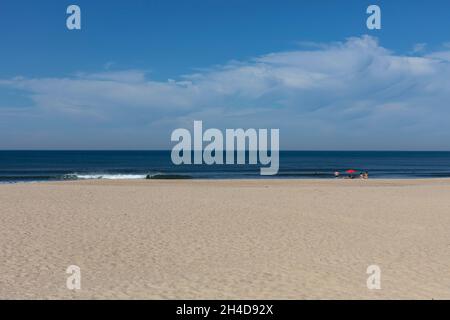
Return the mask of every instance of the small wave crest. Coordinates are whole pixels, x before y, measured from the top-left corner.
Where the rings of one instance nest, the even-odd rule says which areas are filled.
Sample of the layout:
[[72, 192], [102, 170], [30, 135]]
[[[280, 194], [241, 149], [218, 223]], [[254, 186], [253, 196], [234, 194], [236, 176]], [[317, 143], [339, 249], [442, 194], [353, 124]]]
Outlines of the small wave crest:
[[145, 178], [150, 179], [192, 179], [192, 176], [187, 175], [173, 174], [156, 174], [152, 175], [149, 175]]
[[126, 180], [131, 179], [129, 180], [138, 179], [146, 179], [148, 175], [146, 174], [80, 174], [74, 173], [72, 174], [68, 174], [63, 176], [64, 181], [65, 180], [85, 180], [96, 179], [117, 180]]
[[191, 179], [192, 177], [188, 175], [174, 174], [153, 173], [145, 174], [102, 174], [100, 173], [86, 174], [70, 173], [72, 174], [67, 174], [63, 176], [63, 180], [90, 180], [94, 179], [117, 180], [125, 180], [146, 179]]

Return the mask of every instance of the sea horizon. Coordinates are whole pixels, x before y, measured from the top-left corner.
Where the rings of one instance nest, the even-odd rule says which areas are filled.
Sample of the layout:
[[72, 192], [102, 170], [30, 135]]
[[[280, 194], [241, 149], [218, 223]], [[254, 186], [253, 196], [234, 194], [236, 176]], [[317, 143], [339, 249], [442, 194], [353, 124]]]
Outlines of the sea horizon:
[[309, 151], [300, 151], [286, 150], [280, 151], [280, 168], [278, 174], [273, 176], [261, 176], [259, 171], [261, 165], [244, 164], [218, 165], [197, 164], [187, 165], [174, 165], [171, 160], [171, 150], [0, 150], [0, 182], [6, 183], [21, 182], [102, 179], [118, 180], [123, 179], [259, 179], [263, 178], [274, 179], [319, 179], [334, 178], [335, 172], [339, 172], [341, 177], [347, 177], [346, 170], [353, 169], [356, 175], [362, 172], [368, 172], [371, 178], [395, 179], [402, 178], [441, 178], [450, 177], [450, 151]]

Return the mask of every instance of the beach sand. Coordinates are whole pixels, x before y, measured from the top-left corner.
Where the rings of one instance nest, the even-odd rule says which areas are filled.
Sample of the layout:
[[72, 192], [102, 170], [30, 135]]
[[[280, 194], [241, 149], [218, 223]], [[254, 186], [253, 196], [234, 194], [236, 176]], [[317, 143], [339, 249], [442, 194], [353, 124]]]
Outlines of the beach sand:
[[[399, 299], [450, 299], [450, 179], [430, 180], [234, 180], [220, 181], [181, 180], [177, 181], [81, 181], [0, 185], [0, 298], [5, 299], [73, 299], [101, 298], [130, 299]], [[66, 269], [70, 264], [81, 267], [81, 290], [67, 290], [66, 285]], [[368, 265], [378, 265], [381, 269], [381, 290], [369, 290], [366, 285]]]

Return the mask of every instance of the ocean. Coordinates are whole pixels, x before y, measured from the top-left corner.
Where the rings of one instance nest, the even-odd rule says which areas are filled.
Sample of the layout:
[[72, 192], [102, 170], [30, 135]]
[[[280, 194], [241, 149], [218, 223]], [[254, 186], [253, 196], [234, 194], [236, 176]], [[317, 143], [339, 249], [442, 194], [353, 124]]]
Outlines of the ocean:
[[170, 151], [0, 151], [0, 183], [49, 181], [85, 179], [227, 179], [249, 178], [254, 179], [267, 178], [271, 179], [316, 178], [334, 178], [334, 171], [339, 171], [345, 175], [345, 170], [368, 171], [371, 178], [429, 178], [450, 177], [450, 152], [404, 152], [382, 151], [284, 151], [280, 152], [280, 168], [277, 176], [260, 176], [260, 165], [174, 165], [171, 161]]

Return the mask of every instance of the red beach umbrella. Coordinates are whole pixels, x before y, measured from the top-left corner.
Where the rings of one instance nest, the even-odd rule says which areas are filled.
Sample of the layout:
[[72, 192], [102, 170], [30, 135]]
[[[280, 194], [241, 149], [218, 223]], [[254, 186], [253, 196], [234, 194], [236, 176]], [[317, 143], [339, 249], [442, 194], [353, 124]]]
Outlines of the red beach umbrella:
[[356, 173], [356, 171], [352, 169], [350, 169], [345, 172], [351, 174]]

